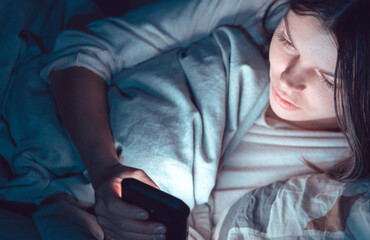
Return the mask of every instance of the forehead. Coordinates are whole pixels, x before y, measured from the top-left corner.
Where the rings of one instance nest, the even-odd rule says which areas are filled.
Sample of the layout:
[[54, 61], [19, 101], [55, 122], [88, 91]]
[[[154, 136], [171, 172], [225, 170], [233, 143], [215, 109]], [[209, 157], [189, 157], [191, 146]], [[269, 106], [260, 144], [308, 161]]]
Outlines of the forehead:
[[290, 31], [291, 37], [293, 42], [299, 53], [301, 57], [304, 61], [322, 69], [329, 72], [333, 73], [335, 69], [337, 56], [337, 47], [334, 39], [332, 34], [326, 29], [325, 29], [317, 18], [310, 16], [299, 16], [295, 14], [291, 11], [289, 11], [286, 17], [286, 22]]

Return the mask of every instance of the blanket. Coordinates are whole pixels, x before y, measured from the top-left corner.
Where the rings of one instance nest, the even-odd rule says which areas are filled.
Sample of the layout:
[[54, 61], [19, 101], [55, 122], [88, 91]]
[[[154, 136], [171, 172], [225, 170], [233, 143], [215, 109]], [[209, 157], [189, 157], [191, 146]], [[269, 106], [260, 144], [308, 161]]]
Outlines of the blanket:
[[[118, 74], [112, 82], [109, 92], [112, 130], [117, 144], [124, 149], [123, 163], [144, 169], [155, 182], [164, 190], [183, 199], [190, 207], [207, 201], [214, 184], [219, 160], [227, 147], [223, 143], [231, 141], [237, 129], [247, 117], [251, 125], [267, 102], [268, 77], [267, 66], [255, 45], [239, 28], [222, 28], [209, 37], [186, 49], [176, 49], [136, 67]], [[89, 234], [85, 232], [92, 228], [96, 229], [96, 221], [87, 208], [77, 207], [66, 204], [62, 193], [91, 205], [94, 201], [94, 193], [84, 166], [66, 131], [61, 124], [47, 83], [40, 78], [40, 69], [49, 61], [49, 57], [37, 42], [37, 35], [27, 32], [26, 39], [29, 45], [25, 50], [23, 59], [18, 64], [11, 76], [11, 81], [1, 82], [8, 85], [2, 106], [3, 126], [7, 133], [0, 136], [6, 147], [1, 149], [1, 153], [5, 158], [4, 166], [9, 164], [10, 176], [1, 178], [0, 197], [8, 201], [33, 203], [43, 207], [30, 210], [33, 222], [28, 217], [25, 226], [36, 225], [38, 232], [30, 230], [30, 236], [40, 235], [44, 239], [69, 236], [93, 236], [98, 239], [102, 238], [101, 230]], [[69, 231], [58, 231], [55, 227], [58, 223], [59, 216], [64, 216], [65, 212], [70, 212], [68, 221], [61, 226]], [[83, 230], [77, 230], [72, 226], [76, 219], [80, 219], [79, 223], [85, 223]], [[18, 216], [6, 211], [2, 215], [6, 217], [12, 216], [15, 220]], [[50, 201], [48, 197], [61, 196], [58, 200]], [[15, 236], [10, 227], [10, 232], [3, 237]], [[239, 104], [240, 98], [250, 99]], [[240, 55], [247, 51], [250, 55]], [[248, 86], [249, 91], [244, 90]]]
[[[56, 188], [52, 187], [54, 178], [58, 183], [62, 179], [77, 179], [70, 181], [83, 181], [83, 166], [76, 151], [64, 131], [55, 113], [55, 106], [48, 86], [41, 81], [39, 73], [40, 67], [46, 63], [49, 57], [46, 53], [52, 49], [56, 36], [60, 31], [68, 26], [76, 26], [84, 21], [89, 21], [93, 18], [101, 17], [99, 11], [91, 1], [56, 1], [27, 0], [23, 1], [1, 1], [1, 45], [2, 49], [1, 64], [0, 111], [1, 115], [0, 128], [0, 154], [8, 161], [2, 161], [2, 168], [9, 169], [7, 178], [2, 178], [2, 184], [0, 188], [0, 195], [2, 199], [22, 202], [39, 203], [47, 196], [60, 191], [67, 182], [55, 185]], [[92, 201], [93, 195], [89, 194], [88, 200]], [[89, 181], [85, 179], [85, 185], [89, 185]]]
[[[191, 208], [196, 203], [205, 203], [213, 185], [219, 159], [226, 152], [229, 142], [233, 142], [236, 129], [245, 129], [237, 134], [243, 135], [256, 118], [267, 99], [267, 68], [253, 42], [242, 44], [246, 39], [243, 33], [234, 34], [223, 37], [215, 37], [212, 44], [206, 47], [204, 43], [205, 51], [198, 48], [188, 48], [189, 56], [184, 58], [179, 64], [185, 70], [181, 78], [187, 79], [182, 88], [190, 93], [181, 102], [177, 102], [181, 88], [172, 87], [173, 92], [167, 92], [169, 102], [176, 100], [173, 104], [178, 107], [171, 109], [173, 115], [177, 110], [184, 111], [183, 116], [189, 115], [182, 122], [186, 128], [181, 130], [180, 118], [174, 118], [172, 130], [180, 136], [186, 132], [185, 138], [171, 142], [171, 138], [162, 132], [163, 138], [148, 139], [146, 143], [155, 142], [165, 151], [162, 160], [176, 159], [176, 167], [169, 161], [176, 172], [189, 182], [181, 187], [187, 188], [185, 200]], [[8, 86], [2, 106], [3, 119], [1, 140], [6, 147], [1, 149], [1, 153], [8, 162], [12, 176], [0, 189], [2, 199], [40, 204], [46, 197], [59, 192], [65, 192], [83, 201], [93, 202], [93, 192], [83, 164], [66, 131], [60, 123], [48, 84], [40, 80], [39, 71], [49, 60], [48, 54], [44, 54], [37, 37], [50, 30], [39, 27], [39, 33], [23, 31], [30, 45], [23, 54], [24, 57], [15, 68], [10, 81], [5, 78], [4, 83]], [[121, 127], [137, 121], [125, 122], [124, 110], [124, 106], [116, 103], [126, 99], [119, 94], [113, 94], [115, 90], [109, 90], [112, 109], [117, 110], [117, 114], [111, 114], [113, 133], [118, 144], [125, 148], [125, 163], [130, 164], [130, 151], [135, 152], [133, 145], [123, 139], [131, 139], [126, 133], [129, 128]], [[203, 89], [217, 88], [213, 93], [217, 93], [213, 99], [209, 93], [207, 101], [199, 100], [206, 93], [197, 92], [194, 84], [201, 84]], [[215, 68], [223, 68], [217, 76], [219, 85], [212, 84], [209, 77]], [[39, 25], [45, 21], [51, 12], [46, 12], [34, 24]], [[170, 123], [159, 119], [157, 129]], [[153, 166], [165, 166], [159, 159], [153, 161]], [[169, 76], [150, 76], [151, 81], [156, 77], [161, 81]], [[112, 88], [119, 89], [121, 83], [116, 79]], [[43, 46], [50, 46], [54, 37], [50, 37]], [[159, 90], [155, 89], [148, 93], [156, 97]], [[202, 179], [208, 179], [207, 181], [193, 181], [192, 176]], [[58, 29], [52, 29], [49, 35], [54, 36]], [[90, 9], [92, 8], [81, 8], [80, 4], [71, 9]], [[248, 115], [255, 106], [257, 110], [250, 116]], [[158, 178], [158, 182], [165, 190], [167, 184], [162, 184]], [[73, 14], [59, 18], [64, 21]], [[135, 72], [135, 70], [129, 71], [123, 78], [128, 78], [127, 74]], [[247, 123], [241, 128], [241, 123], [248, 119]], [[136, 164], [142, 164], [148, 161], [144, 159]], [[27, 22], [27, 18], [21, 18], [20, 22]], [[197, 80], [189, 81], [188, 79], [197, 79], [197, 75], [202, 76]], [[191, 126], [197, 131], [187, 131]], [[251, 52], [242, 56], [239, 52]], [[201, 135], [191, 137], [192, 132]], [[193, 186], [193, 182], [198, 182], [199, 186]], [[139, 136], [141, 134], [136, 132], [132, 136]], [[178, 192], [178, 186], [171, 187]], [[182, 109], [186, 102], [189, 107]], [[214, 56], [219, 55], [213, 59], [206, 55]], [[133, 112], [132, 116], [141, 116]], [[174, 143], [176, 143], [180, 151], [176, 149]], [[156, 172], [148, 168], [147, 172]], [[178, 54], [174, 52], [166, 56]], [[163, 108], [165, 112], [171, 108]], [[149, 87], [142, 86], [146, 91]], [[187, 121], [194, 118], [199, 120]], [[169, 149], [162, 146], [174, 147]], [[62, 22], [62, 27], [67, 23]], [[137, 141], [135, 146], [140, 146]], [[157, 135], [152, 134], [151, 138]]]
[[[115, 77], [108, 92], [111, 111], [110, 115], [113, 135], [117, 143], [123, 150], [124, 164], [143, 169], [164, 190], [184, 200], [190, 207], [207, 202], [210, 193], [214, 185], [219, 160], [227, 147], [223, 145], [232, 139], [237, 129], [248, 119], [248, 124], [252, 124], [264, 107], [268, 98], [268, 75], [267, 66], [255, 45], [237, 28], [222, 28], [215, 32], [212, 36], [194, 44], [185, 50], [174, 50], [123, 72]], [[36, 203], [46, 197], [58, 192], [67, 192], [81, 200], [92, 202], [92, 191], [83, 164], [57, 118], [55, 106], [47, 86], [39, 77], [38, 71], [43, 59], [41, 58], [30, 62], [17, 72], [16, 79], [9, 100], [8, 120], [18, 128], [10, 129], [17, 144], [16, 153], [11, 163], [13, 174], [17, 176], [10, 181], [6, 188], [1, 189], [2, 196], [8, 200], [25, 199]], [[18, 141], [27, 132], [29, 140]], [[248, 51], [248, 55], [241, 54]]]
[[268, 98], [268, 69], [266, 64], [255, 45], [237, 28], [223, 28], [218, 29], [210, 36], [186, 48], [172, 51], [118, 74], [112, 81], [112, 86], [109, 91], [109, 96], [112, 132], [116, 141], [122, 148], [122, 161], [126, 164], [143, 170], [156, 182], [160, 188], [184, 200], [191, 208], [196, 204], [206, 203], [215, 183], [219, 162], [227, 146], [228, 140], [233, 138], [237, 129], [242, 125], [254, 121], [265, 106]]
[[370, 223], [369, 215], [370, 203], [370, 183], [369, 179], [352, 182], [340, 182], [329, 179], [325, 174], [311, 174], [292, 178], [285, 181], [279, 181], [246, 194], [225, 211], [215, 230], [215, 239], [310, 239], [368, 239], [370, 235], [369, 227]]

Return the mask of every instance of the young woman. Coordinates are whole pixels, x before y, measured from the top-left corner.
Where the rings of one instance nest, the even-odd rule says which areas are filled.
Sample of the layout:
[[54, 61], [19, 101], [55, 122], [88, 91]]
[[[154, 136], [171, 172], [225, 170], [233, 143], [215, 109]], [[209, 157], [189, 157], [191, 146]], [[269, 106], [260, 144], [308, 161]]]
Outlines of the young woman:
[[[339, 180], [351, 180], [369, 176], [370, 142], [369, 120], [370, 115], [369, 74], [369, 29], [364, 25], [369, 22], [369, 3], [365, 0], [341, 0], [325, 1], [307, 0], [301, 1], [291, 0], [286, 3], [289, 9], [275, 30], [269, 45], [270, 80], [269, 103], [261, 116], [276, 122], [275, 126], [294, 128], [304, 132], [342, 132], [347, 140], [352, 153], [328, 171], [330, 176]], [[179, 40], [172, 44], [146, 46], [143, 56], [135, 56], [122, 62], [125, 53], [130, 53], [130, 47], [125, 37], [110, 39], [115, 34], [120, 34], [125, 25], [120, 23], [119, 18], [105, 21], [106, 28], [92, 24], [90, 31], [95, 34], [95, 38], [86, 33], [66, 32], [61, 38], [67, 39], [77, 34], [77, 44], [62, 43], [56, 49], [56, 59], [44, 72], [49, 73], [52, 87], [62, 119], [82, 157], [90, 176], [96, 195], [96, 211], [97, 219], [106, 235], [118, 239], [165, 239], [165, 227], [158, 223], [142, 221], [148, 219], [148, 213], [137, 207], [120, 201], [120, 184], [122, 179], [130, 177], [136, 178], [151, 185], [156, 186], [143, 170], [126, 167], [120, 163], [115, 149], [109, 123], [105, 80], [109, 82], [110, 77], [122, 68], [131, 66], [160, 53], [154, 50], [159, 48], [163, 51], [186, 44], [203, 36], [218, 25], [236, 23], [235, 19], [228, 18], [241, 9], [255, 8], [257, 4], [246, 1], [204, 1], [198, 4], [193, 1], [185, 3], [170, 3], [168, 17], [177, 17], [185, 24], [180, 28], [167, 23], [169, 27], [162, 33], [165, 40], [171, 41], [166, 32], [172, 31]], [[197, 26], [196, 16], [210, 19], [208, 27]], [[81, 57], [79, 51], [88, 45], [89, 56]], [[68, 56], [78, 55], [77, 63], [67, 63]], [[103, 51], [99, 51], [99, 46], [114, 55], [105, 56]], [[103, 60], [108, 69], [103, 71], [99, 64]], [[249, 154], [239, 148], [234, 152]], [[100, 61], [85, 60], [94, 56]], [[317, 169], [315, 165], [307, 161], [307, 165]], [[250, 152], [258, 152], [258, 145]], [[84, 61], [94, 62], [89, 67]], [[262, 2], [258, 4], [268, 4], [272, 1]], [[283, 147], [279, 152], [285, 152]], [[94, 64], [98, 66], [93, 69]]]

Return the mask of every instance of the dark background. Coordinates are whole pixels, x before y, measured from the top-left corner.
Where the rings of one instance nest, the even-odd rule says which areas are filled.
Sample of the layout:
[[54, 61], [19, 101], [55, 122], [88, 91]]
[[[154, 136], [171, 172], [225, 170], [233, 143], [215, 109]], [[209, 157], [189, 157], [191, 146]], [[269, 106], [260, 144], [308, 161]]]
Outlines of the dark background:
[[110, 16], [118, 16], [124, 13], [140, 6], [142, 6], [149, 3], [158, 1], [160, 0], [93, 0], [99, 7], [105, 15]]

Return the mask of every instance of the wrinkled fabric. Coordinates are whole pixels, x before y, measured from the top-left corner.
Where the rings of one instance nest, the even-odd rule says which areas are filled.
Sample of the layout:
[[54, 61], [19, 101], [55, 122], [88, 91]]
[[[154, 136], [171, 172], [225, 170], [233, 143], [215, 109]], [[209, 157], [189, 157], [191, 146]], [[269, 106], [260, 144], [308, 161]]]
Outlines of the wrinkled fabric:
[[0, 115], [4, 114], [4, 108], [6, 105], [6, 100], [12, 87], [14, 79], [14, 74], [18, 66], [39, 55], [43, 52], [49, 51], [53, 48], [57, 34], [68, 26], [73, 26], [77, 24], [75, 20], [78, 16], [79, 25], [87, 20], [91, 20], [101, 15], [91, 0], [82, 0], [76, 1], [72, 0], [62, 1], [34, 0], [2, 0], [0, 3], [0, 54]]
[[[18, 39], [23, 47], [18, 46], [5, 48], [0, 59], [17, 59], [5, 66], [10, 75], [2, 75], [1, 82], [1, 93], [0, 154], [6, 159], [1, 163], [0, 170], [6, 174], [1, 177], [0, 197], [9, 201], [34, 203], [44, 205], [43, 201], [50, 196], [63, 192], [84, 202], [94, 203], [94, 194], [87, 173], [81, 160], [58, 116], [48, 83], [40, 79], [39, 72], [50, 60], [50, 54], [42, 55], [53, 45], [56, 34], [63, 29], [73, 16], [95, 10], [89, 2], [78, 2], [60, 6], [52, 1], [38, 11], [29, 11], [30, 15], [11, 15], [14, 11], [4, 7], [9, 13], [2, 15], [6, 21], [11, 17], [19, 22], [19, 28], [10, 29], [10, 25], [1, 25], [9, 35], [1, 40]], [[155, 92], [162, 90], [165, 106], [161, 114], [166, 112], [165, 108], [169, 105], [179, 108], [188, 105], [181, 114], [185, 119], [178, 119], [187, 125], [184, 131], [193, 125], [194, 138], [188, 135], [184, 139], [179, 151], [175, 150], [175, 154], [168, 156], [165, 147], [162, 155], [156, 150], [156, 160], [150, 168], [151, 174], [160, 167], [166, 171], [173, 169], [177, 174], [173, 185], [171, 181], [161, 183], [165, 191], [179, 193], [185, 187], [183, 195], [190, 206], [207, 200], [207, 195], [214, 181], [214, 174], [219, 158], [228, 144], [220, 145], [222, 139], [212, 143], [211, 137], [224, 137], [227, 143], [232, 139], [237, 128], [247, 119], [251, 123], [266, 102], [267, 76], [266, 64], [262, 59], [253, 42], [238, 30], [225, 30], [203, 41], [202, 45], [211, 44], [202, 50], [194, 46], [187, 49], [174, 50], [169, 60], [173, 69], [180, 68], [175, 73], [183, 78], [175, 80], [182, 83], [182, 87], [172, 86], [173, 91], [163, 92], [163, 85], [158, 84], [154, 92], [146, 92], [154, 98], [158, 97]], [[199, 6], [197, 1], [178, 2], [186, 8], [182, 8], [173, 3], [162, 9], [155, 5], [130, 13], [125, 24], [130, 30], [123, 34], [127, 40], [123, 49], [126, 67], [132, 67], [154, 56], [180, 46], [188, 46], [190, 42], [206, 36], [217, 26], [228, 23], [246, 22], [254, 39], [262, 41], [254, 24], [257, 20], [256, 13], [263, 5], [260, 1], [247, 3], [243, 0], [227, 9], [225, 4], [211, 4], [218, 10], [226, 9], [227, 17], [223, 17], [221, 10], [210, 26], [199, 23], [215, 16], [213, 12], [201, 13], [208, 6], [203, 3]], [[34, 213], [32, 221], [34, 225], [26, 225], [29, 229], [46, 239], [53, 239], [53, 234], [58, 234], [62, 237], [84, 235], [86, 229], [75, 229], [72, 222], [60, 227], [69, 230], [59, 233], [54, 227], [61, 224], [55, 217], [71, 209], [65, 204], [53, 204]], [[109, 90], [111, 104], [117, 106], [117, 119], [112, 115], [117, 143], [125, 147], [120, 139], [125, 133], [119, 124], [122, 114], [119, 101], [124, 99], [117, 91], [126, 91], [127, 85], [120, 85], [122, 80], [117, 77]], [[182, 22], [197, 33], [193, 39], [192, 32], [183, 31], [186, 36], [181, 35], [173, 42], [161, 41], [161, 36], [172, 37], [165, 32], [174, 30], [178, 23], [170, 21], [162, 23], [155, 16], [170, 16], [175, 13], [183, 13]], [[248, 106], [245, 112], [227, 106], [224, 101], [228, 98], [233, 106], [238, 106], [240, 91], [244, 91], [249, 83], [254, 85], [247, 97], [259, 98], [263, 96], [256, 106], [255, 112], [248, 117], [248, 111], [255, 107], [255, 100], [240, 104]], [[207, 102], [198, 98], [208, 91], [192, 90], [198, 84], [206, 88], [210, 86], [211, 92], [221, 96], [223, 90], [232, 90], [218, 101], [220, 108], [212, 101]], [[143, 68], [143, 78], [139, 82], [158, 77], [157, 82], [161, 82], [160, 77], [167, 81], [167, 85], [171, 85], [170, 76], [152, 76], [146, 78], [144, 72], [148, 74], [154, 69]], [[72, 218], [90, 219], [89, 212], [76, 210], [71, 214]], [[149, 30], [146, 24], [148, 20], [143, 12], [157, 12], [152, 16], [153, 22]], [[11, 1], [16, 11], [33, 4]], [[169, 141], [164, 133], [162, 140], [152, 135], [152, 142], [162, 142], [163, 146]], [[104, 28], [109, 20], [99, 22], [104, 24], [93, 23], [94, 29]], [[199, 17], [189, 25], [187, 21], [190, 13]], [[197, 240], [201, 235], [191, 229], [191, 235]], [[187, 57], [180, 61], [177, 56], [186, 51]], [[203, 114], [207, 123], [211, 122], [213, 126], [204, 127]], [[208, 75], [218, 79], [214, 86]], [[158, 41], [158, 45], [152, 49], [151, 41]], [[193, 172], [199, 183], [194, 187]], [[195, 134], [194, 130], [204, 132], [205, 138], [199, 133]], [[157, 31], [157, 37], [153, 38], [151, 31]], [[145, 98], [146, 94], [140, 94], [136, 99]], [[141, 31], [139, 42], [135, 33]], [[170, 160], [165, 162], [159, 161], [160, 157]], [[204, 184], [205, 192], [200, 179], [207, 180]], [[236, 14], [239, 10], [248, 15]], [[132, 162], [135, 157], [126, 155]], [[213, 71], [218, 72], [219, 76], [213, 76]], [[210, 174], [209, 180], [202, 174]], [[212, 55], [208, 61], [207, 56], [208, 52]], [[192, 8], [196, 9], [196, 13], [188, 10]], [[23, 58], [17, 58], [20, 51]], [[177, 99], [177, 92], [183, 97]], [[182, 141], [177, 135], [175, 141]], [[226, 117], [231, 117], [231, 121], [226, 121]], [[188, 148], [190, 152], [184, 152], [184, 148]], [[196, 169], [204, 165], [206, 169]], [[251, 50], [246, 56], [243, 52]], [[145, 124], [135, 126], [142, 128]], [[197, 144], [205, 144], [205, 148]], [[37, 231], [31, 228], [37, 226]], [[31, 27], [24, 28], [23, 24]], [[168, 124], [169, 117], [164, 123]], [[176, 128], [176, 121], [172, 126]], [[203, 83], [199, 80], [208, 80]], [[163, 61], [159, 58], [158, 63]], [[168, 188], [163, 186], [169, 184]]]
[[71, 143], [59, 121], [49, 87], [41, 80], [39, 72], [41, 67], [47, 63], [49, 56], [46, 52], [52, 50], [57, 34], [68, 26], [76, 27], [76, 17], [78, 22], [90, 20], [92, 16], [99, 17], [99, 12], [93, 2], [88, 0], [74, 1], [54, 1], [32, 0], [10, 1], [5, 0], [0, 2], [0, 31], [1, 37], [0, 74], [0, 154], [5, 160], [0, 163], [6, 171], [7, 178], [1, 178], [0, 193], [0, 198], [21, 202], [39, 203], [46, 197], [56, 192], [62, 191], [71, 193], [70, 188], [76, 188], [74, 196], [81, 194], [86, 199], [93, 200], [93, 193], [87, 194], [86, 188], [73, 184], [77, 182], [84, 182], [83, 186], [89, 186], [89, 182], [78, 154]]
[[[184, 1], [162, 0], [115, 18], [107, 18], [88, 24], [86, 28], [81, 31], [69, 30], [63, 31], [57, 38], [49, 64], [43, 68], [41, 75], [44, 80], [49, 81], [48, 76], [52, 70], [59, 70], [74, 66], [84, 67], [96, 73], [109, 83], [117, 73], [124, 69], [130, 68], [147, 60], [178, 47], [186, 47], [193, 42], [197, 41], [210, 34], [215, 28], [225, 25], [240, 25], [244, 27], [259, 45], [264, 42], [260, 30], [262, 17], [272, 0], [247, 1], [243, 0], [188, 0]], [[276, 12], [273, 12], [269, 26], [273, 29], [286, 11], [286, 8], [278, 8]]]
[[[13, 75], [14, 85], [7, 91], [6, 100], [2, 106], [4, 121], [0, 121], [0, 127], [1, 135], [0, 142], [3, 146], [0, 153], [7, 160], [12, 172], [12, 180], [1, 186], [0, 191], [0, 196], [6, 199], [11, 200], [39, 203], [46, 197], [57, 192], [66, 192], [82, 200], [92, 202], [93, 194], [86, 171], [78, 154], [57, 116], [55, 106], [47, 82], [40, 81], [38, 74], [40, 70], [50, 59], [48, 55], [38, 56], [43, 49], [36, 44], [28, 48], [25, 60], [17, 68]], [[171, 1], [165, 1], [136, 10], [120, 19], [118, 24], [110, 18], [96, 22], [91, 25], [98, 33], [109, 35], [108, 28], [114, 33], [119, 33], [119, 28], [125, 26], [122, 30], [122, 58], [126, 59], [127, 67], [133, 66], [151, 57], [175, 47], [188, 45], [190, 41], [206, 36], [217, 25], [231, 23], [245, 23], [254, 39], [261, 41], [255, 22], [260, 19], [266, 4], [259, 1], [246, 2], [238, 0], [233, 4], [229, 5], [221, 1], [217, 3], [211, 1], [212, 6], [197, 1], [180, 1], [176, 4]], [[226, 148], [231, 140], [236, 142], [230, 145], [236, 146], [239, 138], [244, 134], [253, 121], [253, 116], [248, 117], [248, 111], [239, 113], [235, 107], [227, 107], [225, 114], [231, 119], [226, 123], [229, 132], [225, 132], [221, 152], [227, 154]], [[253, 70], [256, 51], [247, 54], [233, 55], [239, 61], [246, 59], [253, 64], [223, 74], [233, 80], [230, 85], [237, 85], [252, 74], [252, 82], [259, 78], [264, 78], [264, 74], [260, 74], [260, 69]], [[70, 16], [89, 11], [90, 7], [80, 7], [81, 5], [67, 4], [67, 8], [58, 8], [62, 13], [56, 12], [54, 17], [63, 27]], [[250, 91], [248, 84], [237, 86], [231, 86], [233, 96], [227, 104], [231, 106], [239, 106], [244, 109], [244, 105], [253, 105], [253, 103], [243, 99], [238, 99], [239, 92]], [[34, 29], [43, 29], [42, 26], [51, 26], [44, 22], [48, 12], [41, 11], [39, 21], [27, 22]], [[30, 42], [38, 42], [36, 36], [47, 35], [48, 31], [30, 31], [24, 34], [24, 39], [30, 39]], [[49, 41], [44, 41], [42, 45], [48, 49], [54, 36], [54, 31], [60, 31], [55, 27], [51, 33]], [[238, 133], [238, 137], [233, 137], [236, 130], [246, 118], [249, 122]], [[176, 28], [178, 24], [188, 24], [189, 32]], [[65, 37], [59, 37], [66, 43], [72, 44], [77, 38], [75, 34], [68, 42]], [[174, 13], [179, 16], [179, 22], [167, 21]], [[184, 59], [184, 63], [188, 69], [186, 73], [190, 75], [191, 62]], [[207, 152], [212, 158], [213, 162], [219, 152]], [[199, 24], [213, 18], [211, 25]], [[245, 49], [240, 44], [237, 50], [242, 52], [250, 50]], [[182, 33], [173, 41], [168, 41], [177, 33]], [[192, 16], [200, 21], [187, 22]], [[155, 41], [159, 42], [154, 49], [145, 45], [153, 46]], [[210, 6], [218, 13], [206, 10]], [[191, 205], [196, 201], [189, 198], [189, 204]], [[252, 93], [251, 97], [256, 97], [260, 93]], [[203, 126], [197, 119], [198, 128]], [[65, 12], [67, 17], [59, 17]], [[267, 99], [262, 98], [260, 105]], [[151, 34], [155, 30], [156, 38]], [[53, 53], [53, 59], [59, 54]], [[67, 33], [76, 32], [68, 29]], [[148, 26], [148, 20], [153, 22]], [[157, 18], [160, 14], [164, 18]], [[204, 194], [202, 201], [206, 200]], [[219, 132], [214, 136], [220, 136]]]
[[258, 51], [250, 40], [238, 29], [222, 27], [214, 32], [211, 36], [193, 44], [189, 48], [171, 51], [117, 75], [108, 91], [109, 95], [112, 131], [117, 144], [122, 146], [122, 163], [142, 169], [152, 178], [160, 188], [184, 200], [190, 207], [207, 202], [211, 191], [214, 185], [220, 159], [227, 148], [237, 129], [249, 121], [254, 122], [264, 107], [268, 99], [268, 68]]
[[[218, 163], [239, 127], [253, 123], [267, 102], [268, 96], [268, 67], [252, 40], [239, 29], [222, 27], [211, 35], [185, 49], [176, 49], [117, 75], [108, 90], [111, 109], [111, 117], [112, 131], [117, 144], [123, 148], [123, 163], [144, 169], [162, 189], [183, 199], [190, 207], [207, 201], [215, 181]], [[49, 87], [38, 75], [40, 67], [46, 63], [48, 56], [42, 56], [31, 60], [19, 68], [14, 76], [16, 80], [7, 101], [7, 117], [13, 140], [17, 145], [15, 153], [9, 161], [14, 177], [0, 187], [0, 196], [6, 200], [40, 203], [49, 196], [63, 191], [82, 201], [93, 202], [93, 191], [82, 162], [58, 118]], [[33, 218], [41, 235], [49, 236], [48, 229], [42, 227], [53, 222]]]
[[329, 179], [325, 174], [312, 174], [294, 177], [286, 181], [280, 181], [253, 191], [246, 194], [226, 210], [217, 225], [213, 239], [227, 240], [236, 239], [352, 239], [367, 239], [370, 234], [369, 228], [370, 222], [370, 179], [359, 180], [349, 183], [339, 182]]
[[0, 209], [0, 224], [1, 228], [0, 235], [0, 239], [4, 240], [25, 239], [40, 240], [42, 239], [33, 222], [31, 217], [27, 217], [21, 214], [15, 213], [4, 209]]
[[304, 161], [308, 161], [318, 167], [323, 171], [327, 171], [339, 162], [349, 158], [352, 155], [343, 132], [316, 130], [309, 131], [290, 124], [268, 113], [272, 110], [269, 103], [265, 109], [254, 123], [242, 140], [226, 161], [223, 161], [218, 172], [217, 181], [216, 185], [212, 192], [212, 199], [214, 203], [212, 218], [212, 222], [216, 224], [220, 215], [226, 207], [235, 202], [246, 193], [274, 182], [288, 179], [295, 176], [317, 173], [314, 169], [307, 166]]
[[[219, 160], [235, 136], [236, 130], [246, 124], [252, 125], [268, 100], [268, 68], [254, 44], [237, 28], [221, 28], [211, 36], [191, 46], [185, 50], [175, 50], [122, 73], [117, 76], [109, 90], [109, 100], [111, 107], [111, 122], [113, 135], [118, 144], [122, 145], [124, 164], [135, 166], [145, 170], [163, 189], [180, 197], [191, 207], [206, 202], [214, 184]], [[93, 201], [93, 192], [85, 173], [83, 164], [57, 118], [55, 107], [47, 85], [37, 76], [39, 67], [45, 59], [41, 58], [33, 61], [16, 73], [17, 80], [9, 99], [8, 117], [13, 138], [18, 144], [11, 165], [15, 178], [5, 187], [0, 189], [1, 196], [7, 200], [37, 202], [49, 195], [59, 192], [67, 192], [79, 199], [89, 202]], [[185, 57], [179, 59], [179, 52], [181, 57], [185, 52]], [[27, 142], [24, 136], [30, 138]]]

